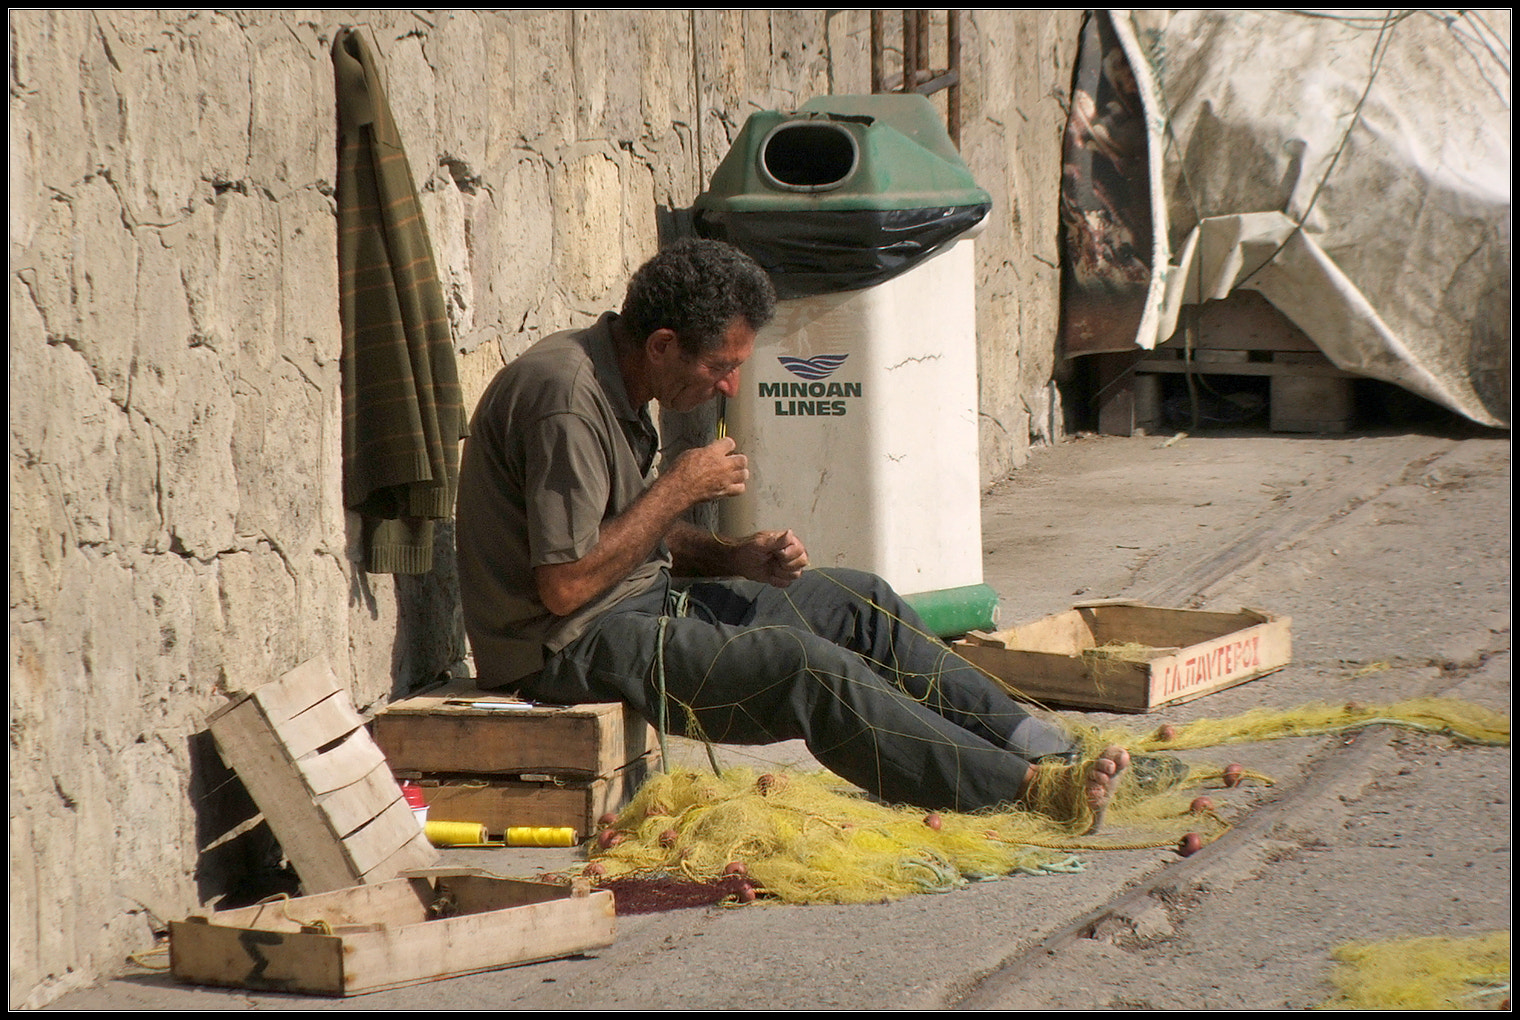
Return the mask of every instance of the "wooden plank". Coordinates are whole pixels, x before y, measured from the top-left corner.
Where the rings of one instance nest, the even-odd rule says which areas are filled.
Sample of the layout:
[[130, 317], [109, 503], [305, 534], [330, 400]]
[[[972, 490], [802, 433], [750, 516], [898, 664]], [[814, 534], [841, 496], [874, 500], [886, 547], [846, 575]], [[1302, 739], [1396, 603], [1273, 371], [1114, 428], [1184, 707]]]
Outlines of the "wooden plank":
[[337, 677], [324, 655], [319, 655], [298, 665], [271, 682], [260, 687], [251, 693], [260, 703], [268, 717], [278, 725], [298, 715], [342, 689]]
[[1348, 431], [1355, 413], [1353, 388], [1349, 380], [1342, 378], [1303, 378], [1306, 373], [1296, 370], [1303, 365], [1298, 360], [1307, 355], [1282, 354], [1274, 360], [1274, 364], [1285, 364], [1285, 373], [1272, 377], [1269, 396], [1269, 427], [1275, 432], [1343, 433]]
[[1083, 657], [1013, 649], [963, 648], [957, 644], [956, 650], [995, 679], [1012, 695], [1022, 700], [1044, 704], [1134, 711], [1143, 710], [1148, 686], [1143, 665], [1114, 660], [1105, 661], [1101, 685], [1095, 682]]
[[346, 692], [337, 691], [294, 716], [282, 721], [270, 720], [289, 750], [292, 760], [297, 760], [314, 751], [338, 740], [363, 727], [363, 721], [353, 708]]
[[609, 774], [643, 754], [649, 747], [647, 722], [628, 726], [620, 704], [489, 709], [473, 707], [478, 704], [519, 705], [510, 699], [452, 686], [441, 691], [396, 703], [375, 717], [374, 737], [394, 770], [425, 773], [540, 774], [580, 775], [587, 779]]
[[1079, 610], [1094, 637], [1096, 646], [1117, 643], [1146, 645], [1154, 647], [1185, 647], [1203, 641], [1209, 641], [1259, 622], [1257, 615], [1242, 613], [1222, 613], [1196, 610], [1174, 609], [1146, 605], [1132, 604]]
[[359, 877], [322, 811], [314, 804], [303, 781], [257, 700], [247, 697], [213, 720], [210, 729], [224, 759], [238, 774], [273, 830], [285, 853], [309, 891], [319, 892], [352, 885]]
[[[415, 815], [403, 799], [399, 799], [386, 806], [382, 812], [360, 828], [344, 835], [343, 844], [357, 876], [366, 877], [404, 845], [423, 838]], [[376, 881], [391, 878], [395, 871], [388, 874], [377, 874], [367, 881]]]
[[1092, 357], [1098, 406], [1098, 432], [1109, 435], [1131, 435], [1136, 425], [1135, 416], [1134, 367], [1149, 352], [1136, 349], [1117, 353], [1101, 353]]
[[240, 697], [213, 713], [207, 723], [212, 722], [236, 708], [245, 700], [256, 698], [267, 718], [272, 711], [274, 718], [282, 720], [300, 712], [330, 695], [338, 686], [330, 669], [323, 670], [324, 658], [319, 656], [298, 666], [278, 679]]
[[1150, 663], [1150, 681], [1149, 702], [1153, 705], [1193, 699], [1207, 693], [1244, 682], [1281, 668], [1291, 660], [1290, 618], [1284, 618], [1233, 632], [1212, 640], [1198, 643]]
[[1247, 290], [1236, 290], [1223, 299], [1206, 301], [1198, 311], [1198, 345], [1202, 347], [1229, 348], [1253, 350], [1284, 350], [1317, 351], [1317, 346], [1302, 330], [1258, 292]]
[[526, 782], [505, 780], [470, 783], [464, 781], [436, 780], [424, 775], [421, 785], [429, 807], [429, 818], [435, 820], [478, 822], [497, 838], [510, 826], [564, 826], [573, 828], [581, 839], [595, 831], [595, 820], [606, 812], [621, 810], [644, 777], [641, 769], [637, 778], [624, 773], [587, 782]]
[[615, 764], [605, 775], [613, 774], [631, 767], [642, 760], [647, 762], [651, 755], [658, 757], [658, 735], [652, 725], [638, 712], [620, 705], [618, 715], [614, 725], [622, 725], [620, 756], [623, 760]]
[[963, 636], [963, 643], [980, 647], [989, 647], [1000, 648], [1005, 647], [1004, 642], [995, 634], [973, 629]]
[[1148, 686], [1144, 665], [1107, 659], [1100, 681], [1095, 681], [1083, 657], [1007, 649], [996, 649], [956, 644], [956, 651], [989, 674], [1015, 698], [1037, 704], [1116, 711], [1145, 711]]
[[328, 751], [300, 758], [295, 764], [311, 793], [319, 796], [363, 780], [378, 767], [387, 767], [386, 759], [363, 728], [351, 732], [340, 744]]
[[998, 632], [995, 636], [1005, 647], [1029, 651], [1038, 651], [1064, 655], [1075, 655], [1097, 643], [1090, 628], [1089, 619], [1083, 611], [1071, 610], [1012, 627]]
[[205, 920], [214, 925], [230, 928], [255, 928], [272, 931], [298, 932], [305, 925], [322, 920], [334, 926], [374, 923], [395, 927], [419, 923], [427, 919], [427, 906], [434, 898], [431, 885], [423, 880], [393, 879], [382, 883], [351, 886], [333, 891], [294, 898], [283, 898], [246, 907], [212, 913]]
[[208, 924], [173, 921], [170, 925], [171, 973], [178, 980], [195, 984], [332, 995], [344, 994], [344, 939], [333, 935], [281, 932], [228, 928]]
[[370, 822], [403, 796], [399, 786], [382, 759], [369, 774], [360, 781], [315, 797], [317, 808], [327, 813], [330, 830], [341, 838], [345, 838]]
[[536, 903], [557, 901], [576, 895], [576, 891], [563, 885], [534, 881], [524, 881], [484, 876], [451, 876], [437, 880], [438, 894], [451, 897], [460, 915], [475, 914], [517, 907]]
[[439, 860], [439, 853], [419, 828], [416, 836], [404, 843], [366, 871], [363, 879], [367, 882], [381, 882], [389, 880], [398, 875], [431, 866]]
[[612, 894], [599, 891], [586, 897], [561, 899], [502, 911], [435, 920], [405, 929], [355, 936], [348, 940], [345, 978], [347, 994], [358, 994], [565, 956], [611, 945], [615, 938], [615, 920]]

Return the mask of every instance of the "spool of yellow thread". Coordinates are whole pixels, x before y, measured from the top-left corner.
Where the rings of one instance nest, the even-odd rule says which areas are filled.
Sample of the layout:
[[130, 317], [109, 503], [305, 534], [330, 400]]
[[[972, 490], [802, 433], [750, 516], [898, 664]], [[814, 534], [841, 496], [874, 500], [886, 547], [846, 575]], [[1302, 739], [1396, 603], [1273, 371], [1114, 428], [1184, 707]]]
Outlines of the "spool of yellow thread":
[[477, 844], [486, 843], [486, 830], [484, 824], [471, 822], [440, 821], [428, 820], [424, 827], [425, 835], [432, 844], [438, 847]]
[[510, 846], [563, 847], [575, 846], [575, 829], [568, 827], [511, 827], [506, 830], [505, 843]]

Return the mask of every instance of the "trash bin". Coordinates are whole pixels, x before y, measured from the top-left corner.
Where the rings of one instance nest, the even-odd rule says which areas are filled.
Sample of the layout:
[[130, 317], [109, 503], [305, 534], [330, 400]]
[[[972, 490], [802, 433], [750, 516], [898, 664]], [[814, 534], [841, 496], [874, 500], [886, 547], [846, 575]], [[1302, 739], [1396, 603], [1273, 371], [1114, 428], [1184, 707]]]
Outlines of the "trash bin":
[[725, 427], [752, 461], [747, 492], [722, 504], [723, 527], [735, 533], [791, 526], [804, 538], [814, 565], [847, 566], [878, 572], [924, 611], [953, 607], [952, 619], [928, 620], [943, 635], [991, 625], [997, 596], [982, 584], [979, 491], [977, 367], [973, 247], [965, 233], [984, 219], [991, 197], [975, 184], [927, 99], [919, 95], [823, 96], [793, 113], [765, 111], [751, 115], [693, 211], [698, 233], [737, 244], [769, 271], [781, 297], [774, 322], [761, 331], [737, 397], [725, 403]]

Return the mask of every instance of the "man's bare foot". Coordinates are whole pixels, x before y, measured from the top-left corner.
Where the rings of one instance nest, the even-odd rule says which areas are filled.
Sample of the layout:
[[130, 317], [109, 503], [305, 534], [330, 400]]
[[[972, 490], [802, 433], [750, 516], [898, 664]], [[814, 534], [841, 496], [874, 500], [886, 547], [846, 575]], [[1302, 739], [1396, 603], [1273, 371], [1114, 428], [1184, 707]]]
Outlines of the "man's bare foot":
[[1084, 792], [1087, 804], [1093, 819], [1085, 834], [1097, 833], [1101, 827], [1119, 775], [1130, 763], [1130, 755], [1126, 750], [1117, 746], [1109, 746], [1089, 765], [1084, 781]]
[[1046, 762], [1031, 766], [1020, 796], [1020, 802], [1030, 809], [1045, 813], [1061, 821], [1090, 821], [1082, 833], [1091, 835], [1100, 829], [1120, 775], [1130, 764], [1130, 754], [1119, 746], [1109, 746], [1090, 762], [1078, 765], [1063, 765]]

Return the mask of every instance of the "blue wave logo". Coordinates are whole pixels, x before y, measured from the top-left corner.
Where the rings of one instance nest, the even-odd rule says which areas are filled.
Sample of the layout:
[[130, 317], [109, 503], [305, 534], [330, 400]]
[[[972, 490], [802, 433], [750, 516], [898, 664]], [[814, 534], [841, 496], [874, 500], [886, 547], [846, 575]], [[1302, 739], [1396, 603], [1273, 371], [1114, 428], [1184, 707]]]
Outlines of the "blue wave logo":
[[805, 380], [814, 381], [827, 379], [847, 360], [848, 354], [825, 354], [808, 359], [785, 356], [777, 356], [781, 365], [794, 375]]

